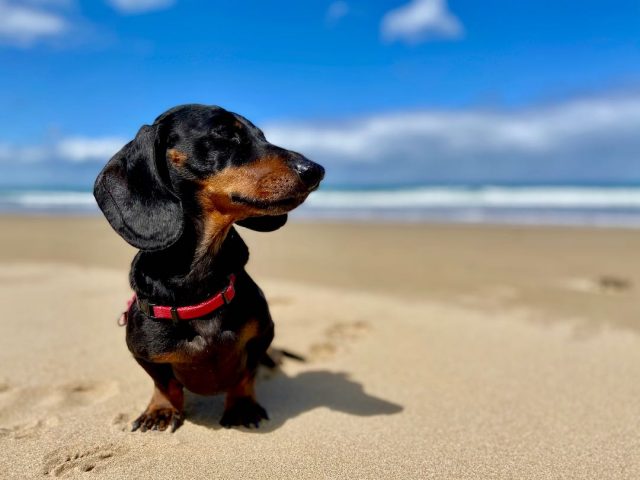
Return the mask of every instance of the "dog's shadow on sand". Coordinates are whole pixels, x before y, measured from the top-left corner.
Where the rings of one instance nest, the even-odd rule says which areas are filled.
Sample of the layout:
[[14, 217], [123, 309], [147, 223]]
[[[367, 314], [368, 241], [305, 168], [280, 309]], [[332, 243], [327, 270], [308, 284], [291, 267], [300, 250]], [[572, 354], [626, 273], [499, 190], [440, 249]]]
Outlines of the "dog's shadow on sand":
[[[282, 426], [287, 421], [315, 408], [324, 407], [332, 410], [359, 416], [391, 415], [403, 410], [402, 406], [368, 394], [364, 390], [361, 384], [350, 379], [346, 373], [317, 370], [302, 372], [294, 376], [289, 376], [277, 369], [266, 379], [259, 380], [257, 386], [258, 401], [268, 412], [270, 420], [262, 422], [259, 429], [247, 429], [243, 427], [243, 430], [259, 433], [268, 433]], [[187, 421], [215, 429], [222, 427], [218, 424], [223, 412], [223, 396], [205, 397], [187, 393], [186, 404]]]

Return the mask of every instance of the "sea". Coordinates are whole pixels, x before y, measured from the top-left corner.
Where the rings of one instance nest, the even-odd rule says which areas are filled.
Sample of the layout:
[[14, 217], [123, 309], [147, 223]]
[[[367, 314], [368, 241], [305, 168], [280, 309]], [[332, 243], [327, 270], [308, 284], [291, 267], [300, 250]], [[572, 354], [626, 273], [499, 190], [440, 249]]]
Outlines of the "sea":
[[[490, 223], [524, 225], [560, 225], [640, 228], [640, 185], [559, 184], [555, 185], [515, 184], [482, 184], [478, 185], [420, 185], [384, 187], [324, 187], [311, 195], [304, 204], [293, 213], [293, 217], [306, 220], [371, 221], [414, 223], [428, 222], [475, 223]], [[0, 213], [91, 215], [99, 213], [90, 189], [86, 188], [0, 188]]]

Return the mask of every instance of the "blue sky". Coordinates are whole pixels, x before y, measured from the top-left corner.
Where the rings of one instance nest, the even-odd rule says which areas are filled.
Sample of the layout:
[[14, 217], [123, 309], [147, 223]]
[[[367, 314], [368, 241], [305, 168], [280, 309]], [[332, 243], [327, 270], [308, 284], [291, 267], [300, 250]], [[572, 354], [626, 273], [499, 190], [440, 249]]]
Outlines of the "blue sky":
[[0, 0], [0, 185], [86, 185], [108, 157], [135, 134], [138, 127], [173, 105], [194, 102], [220, 105], [244, 115], [265, 129], [271, 140], [300, 151], [328, 166], [327, 183], [337, 185], [367, 185], [439, 182], [599, 182], [640, 182], [640, 4], [636, 1], [499, 1], [455, 0], [331, 1], [309, 0], [302, 2], [155, 0]]

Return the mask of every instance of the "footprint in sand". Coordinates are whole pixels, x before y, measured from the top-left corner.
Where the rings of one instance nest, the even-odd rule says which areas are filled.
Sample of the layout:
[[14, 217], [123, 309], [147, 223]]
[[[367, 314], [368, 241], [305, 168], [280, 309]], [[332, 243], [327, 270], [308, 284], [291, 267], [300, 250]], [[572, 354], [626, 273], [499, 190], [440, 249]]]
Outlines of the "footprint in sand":
[[343, 322], [335, 323], [325, 330], [324, 335], [324, 340], [311, 345], [309, 356], [311, 360], [319, 360], [329, 358], [348, 347], [349, 344], [358, 340], [370, 330], [369, 324], [364, 321], [356, 321], [354, 322]]
[[53, 427], [60, 423], [59, 417], [54, 415], [44, 419], [38, 419], [8, 427], [0, 427], [0, 437], [9, 437], [16, 440], [36, 437], [41, 429]]
[[615, 275], [601, 275], [594, 278], [575, 278], [568, 280], [565, 284], [566, 288], [576, 291], [588, 293], [609, 294], [620, 294], [625, 293], [633, 289], [633, 282], [628, 278]]
[[61, 417], [74, 409], [100, 403], [117, 394], [119, 389], [117, 382], [75, 382], [56, 386], [44, 386], [12, 387], [3, 383], [0, 392], [0, 405], [2, 412], [9, 414], [10, 418], [19, 418], [24, 420], [18, 424], [2, 424], [2, 415], [0, 415], [0, 436], [8, 436], [15, 439], [29, 438], [37, 435], [40, 430], [58, 425]]
[[43, 386], [22, 388], [22, 397], [27, 396], [34, 399], [35, 406], [46, 408], [54, 408], [62, 406], [66, 409], [73, 407], [80, 407], [100, 403], [117, 394], [119, 389], [116, 382], [75, 382], [51, 387]]
[[123, 454], [127, 451], [124, 446], [111, 443], [99, 445], [89, 447], [85, 446], [68, 447], [57, 449], [45, 455], [44, 460], [43, 474], [56, 477], [70, 476], [77, 472], [88, 472], [97, 473], [104, 470], [113, 459], [115, 457]]
[[112, 425], [121, 431], [125, 432], [129, 432], [131, 427], [130, 426], [130, 422], [131, 420], [129, 415], [125, 413], [119, 413], [114, 417], [112, 421]]

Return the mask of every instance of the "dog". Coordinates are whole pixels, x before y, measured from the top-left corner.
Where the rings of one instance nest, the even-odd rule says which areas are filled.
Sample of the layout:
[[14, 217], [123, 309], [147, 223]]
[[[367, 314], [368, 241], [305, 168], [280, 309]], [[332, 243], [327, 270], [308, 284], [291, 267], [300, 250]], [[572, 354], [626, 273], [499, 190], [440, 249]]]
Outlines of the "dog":
[[287, 223], [287, 213], [301, 204], [319, 185], [324, 176], [324, 168], [299, 154], [269, 143], [261, 130], [244, 117], [219, 107], [193, 104], [178, 106], [160, 115], [152, 125], [142, 126], [135, 138], [111, 158], [95, 180], [94, 195], [99, 207], [114, 230], [126, 241], [139, 250], [132, 262], [129, 278], [135, 296], [126, 314], [126, 343], [134, 358], [154, 381], [154, 391], [146, 410], [132, 423], [132, 431], [175, 430], [184, 422], [184, 389], [203, 395], [226, 393], [221, 426], [257, 426], [269, 416], [256, 399], [254, 387], [257, 367], [265, 357], [274, 335], [274, 326], [264, 294], [244, 269], [250, 255], [247, 247], [234, 228], [234, 224], [261, 232], [275, 231]]

